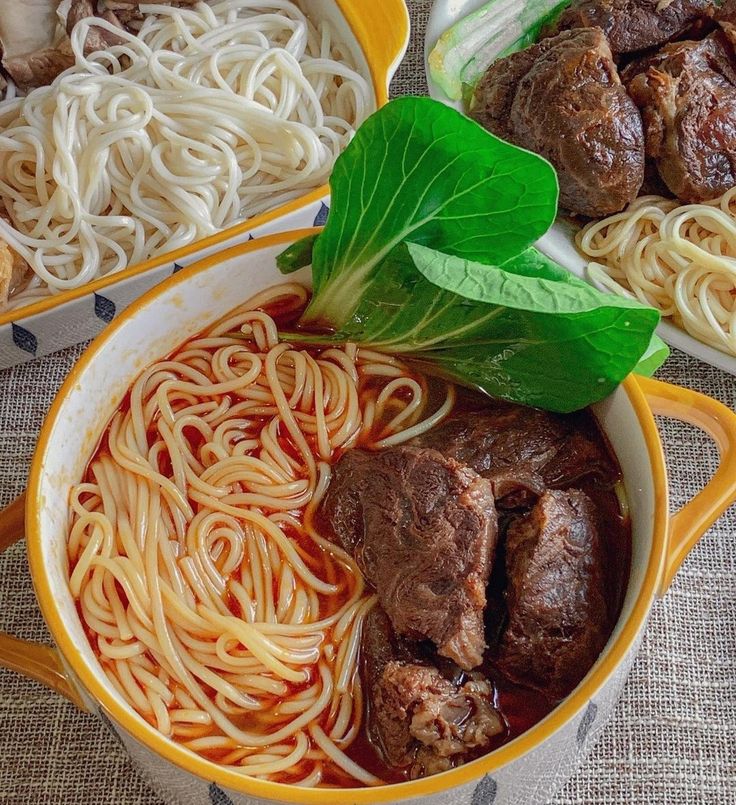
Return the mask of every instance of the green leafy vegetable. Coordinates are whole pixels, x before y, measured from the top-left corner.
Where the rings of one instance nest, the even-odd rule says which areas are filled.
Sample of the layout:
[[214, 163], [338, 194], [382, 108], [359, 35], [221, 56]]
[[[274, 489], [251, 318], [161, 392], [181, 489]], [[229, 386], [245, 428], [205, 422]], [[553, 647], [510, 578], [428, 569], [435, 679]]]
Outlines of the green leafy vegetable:
[[324, 231], [314, 244], [314, 298], [304, 317], [304, 323], [321, 323], [324, 319], [337, 326], [350, 318], [374, 269], [397, 244], [406, 241], [439, 246], [447, 253], [482, 261], [491, 257], [500, 263], [524, 250], [548, 230], [556, 216], [558, 187], [555, 171], [545, 159], [496, 138], [469, 119], [430, 99], [407, 97], [392, 102], [366, 121], [344, 154], [337, 160], [331, 177], [332, 211]]
[[277, 259], [278, 266], [282, 273], [287, 274], [292, 273], [312, 264], [314, 243], [316, 239], [317, 235], [311, 235], [297, 241], [280, 254]]
[[647, 376], [652, 376], [668, 358], [670, 354], [670, 350], [666, 343], [655, 333], [653, 335], [646, 351], [639, 361], [633, 371], [637, 374]]
[[284, 274], [312, 265], [314, 294], [296, 332], [287, 334], [290, 340], [318, 343], [351, 341], [409, 358], [426, 370], [505, 399], [562, 412], [573, 411], [605, 397], [645, 356], [644, 371], [652, 372], [666, 356], [659, 341], [651, 343], [660, 313], [627, 298], [604, 294], [569, 273], [530, 245], [552, 223], [558, 187], [545, 160], [500, 141], [463, 116], [428, 99], [410, 98], [394, 101], [369, 119], [336, 164], [331, 181], [332, 208], [324, 231], [295, 243], [278, 258]]
[[569, 0], [492, 0], [460, 20], [441, 35], [428, 57], [428, 62], [431, 78], [451, 100], [465, 100], [493, 61], [523, 48], [536, 41], [542, 28], [557, 17], [561, 10], [569, 4]]

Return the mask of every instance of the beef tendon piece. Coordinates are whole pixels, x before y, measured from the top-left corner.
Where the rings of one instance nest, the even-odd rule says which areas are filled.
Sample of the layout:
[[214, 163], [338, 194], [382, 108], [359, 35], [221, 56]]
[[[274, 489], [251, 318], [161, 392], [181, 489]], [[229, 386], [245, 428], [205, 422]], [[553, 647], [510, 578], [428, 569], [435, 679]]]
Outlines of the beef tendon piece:
[[334, 475], [320, 510], [334, 539], [355, 557], [362, 571], [373, 586], [397, 633], [410, 638], [432, 640], [440, 654], [467, 670], [480, 665], [485, 647], [483, 614], [486, 603], [486, 589], [497, 538], [497, 522], [492, 485], [469, 468], [432, 450], [412, 447], [401, 447], [374, 453], [356, 450], [348, 451], [334, 467]]
[[363, 664], [368, 694], [368, 730], [373, 743], [379, 747], [389, 765], [396, 767], [409, 767], [412, 778], [434, 774], [461, 764], [488, 749], [492, 738], [504, 731], [505, 725], [493, 704], [494, 692], [491, 684], [479, 673], [464, 674], [458, 668], [454, 674], [448, 669], [441, 669], [422, 653], [420, 649], [395, 636], [384, 611], [377, 605], [365, 621], [363, 636]]
[[736, 73], [733, 62], [733, 52], [724, 34], [719, 32], [701, 41], [688, 41], [668, 45], [642, 65], [642, 70], [631, 71], [628, 88], [632, 98], [641, 110], [644, 123], [647, 156], [656, 161], [659, 174], [671, 192], [681, 200], [690, 203], [717, 198], [736, 184]]
[[595, 505], [582, 491], [547, 491], [530, 513], [512, 523], [507, 532], [506, 552], [508, 624], [502, 636], [498, 656], [498, 667], [511, 681], [538, 689], [554, 700], [563, 698], [580, 682], [604, 647], [609, 631], [609, 617], [604, 595], [606, 583], [603, 547], [597, 525]]
[[604, 448], [581, 431], [573, 419], [532, 408], [504, 403], [497, 403], [482, 410], [455, 415], [411, 441], [414, 445], [433, 448], [466, 465], [491, 481], [499, 508], [508, 509], [530, 507], [548, 487], [564, 488], [594, 474], [610, 485], [618, 479], [618, 473]]
[[681, 36], [710, 12], [715, 7], [711, 0], [626, 0], [575, 0], [561, 14], [551, 32], [556, 33], [565, 30], [596, 27], [601, 29], [607, 37], [614, 54], [620, 55], [657, 47]]
[[560, 185], [560, 204], [568, 210], [589, 217], [599, 217], [620, 211], [636, 197], [644, 178], [644, 138], [641, 116], [622, 84], [607, 41], [599, 28], [586, 28], [564, 32], [496, 62], [489, 69], [475, 90], [471, 114], [479, 123], [496, 135], [548, 158], [557, 171]]

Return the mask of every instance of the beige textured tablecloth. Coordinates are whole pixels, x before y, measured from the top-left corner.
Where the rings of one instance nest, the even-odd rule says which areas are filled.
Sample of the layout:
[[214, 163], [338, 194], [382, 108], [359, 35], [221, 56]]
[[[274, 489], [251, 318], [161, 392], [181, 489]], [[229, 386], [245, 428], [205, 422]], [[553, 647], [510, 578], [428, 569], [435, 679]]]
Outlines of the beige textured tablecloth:
[[[736, 511], [732, 508], [687, 559], [668, 595], [655, 608], [646, 638], [616, 714], [584, 767], [556, 798], [553, 805], [736, 805]], [[21, 805], [160, 805], [100, 723], [49, 691], [14, 674], [0, 671], [0, 802]], [[0, 374], [0, 505], [7, 503], [24, 488], [38, 430], [54, 394], [82, 350], [76, 348]], [[50, 640], [37, 611], [22, 543], [0, 558], [0, 629], [37, 641]], [[696, 430], [669, 421], [661, 423], [670, 469], [673, 506], [680, 506], [704, 484], [715, 465], [713, 446]], [[678, 352], [659, 374], [663, 379], [700, 390], [736, 408], [736, 379]], [[395, 94], [425, 93], [422, 42], [430, 1], [409, 2], [415, 27], [411, 49], [394, 83]]]

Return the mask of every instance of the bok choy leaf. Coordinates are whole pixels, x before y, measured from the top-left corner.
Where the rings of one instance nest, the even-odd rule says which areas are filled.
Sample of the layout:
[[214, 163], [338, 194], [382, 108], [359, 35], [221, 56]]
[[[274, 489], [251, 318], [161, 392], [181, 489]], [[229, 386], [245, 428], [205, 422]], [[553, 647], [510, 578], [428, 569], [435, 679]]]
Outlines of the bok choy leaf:
[[290, 340], [315, 343], [354, 342], [407, 358], [424, 369], [504, 399], [561, 412], [574, 411], [605, 397], [646, 356], [646, 369], [653, 371], [667, 354], [660, 341], [651, 341], [660, 313], [627, 298], [605, 294], [575, 277], [530, 245], [553, 223], [558, 188], [549, 164], [537, 156], [504, 143], [464, 116], [429, 99], [407, 98], [390, 103], [367, 121], [337, 162], [331, 179], [332, 207], [323, 232], [295, 243], [278, 258], [284, 274], [311, 264], [314, 290], [312, 300]]
[[305, 314], [303, 323], [339, 325], [350, 318], [366, 286], [374, 280], [374, 270], [396, 245], [407, 240], [440, 248], [447, 253], [482, 261], [491, 256], [500, 263], [522, 252], [549, 229], [556, 215], [558, 187], [555, 171], [546, 160], [494, 137], [472, 121], [431, 99], [407, 97], [392, 102], [365, 122], [344, 154], [336, 161], [330, 181], [332, 213], [323, 232], [314, 244], [314, 297]]

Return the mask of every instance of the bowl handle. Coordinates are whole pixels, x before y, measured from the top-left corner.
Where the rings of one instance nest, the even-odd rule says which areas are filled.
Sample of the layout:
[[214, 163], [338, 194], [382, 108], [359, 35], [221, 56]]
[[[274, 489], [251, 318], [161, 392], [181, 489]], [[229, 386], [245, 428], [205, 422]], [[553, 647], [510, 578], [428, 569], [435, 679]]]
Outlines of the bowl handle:
[[388, 86], [396, 68], [406, 50], [410, 34], [410, 20], [408, 10], [404, 0], [374, 0], [370, 2], [356, 3], [337, 0], [343, 14], [366, 56], [377, 96], [377, 103], [380, 108], [388, 101]]
[[659, 591], [660, 595], [666, 593], [677, 571], [688, 554], [705, 532], [736, 499], [736, 414], [725, 405], [700, 393], [653, 379], [637, 376], [637, 381], [654, 413], [673, 418], [694, 425], [706, 432], [716, 444], [720, 455], [719, 467], [712, 478], [698, 494], [670, 519], [667, 556]]
[[[18, 639], [4, 633], [0, 632], [0, 666], [22, 674], [43, 684], [49, 688], [65, 696], [82, 710], [88, 710], [77, 690], [66, 674], [58, 650], [52, 647]], [[21, 496], [0, 513], [0, 554], [23, 537], [24, 527], [25, 494]]]

